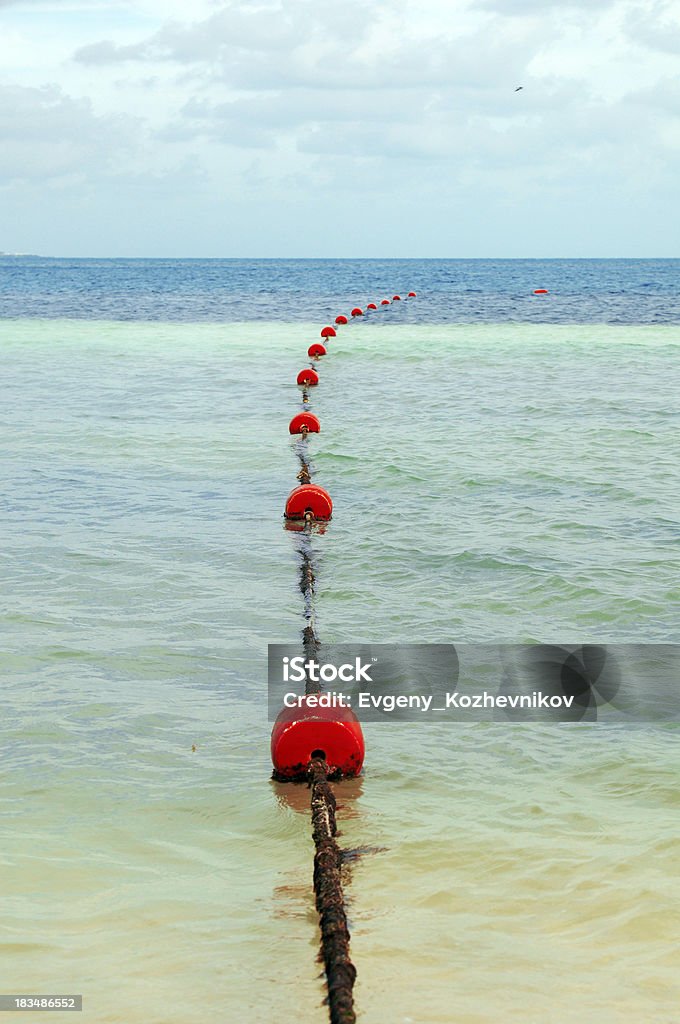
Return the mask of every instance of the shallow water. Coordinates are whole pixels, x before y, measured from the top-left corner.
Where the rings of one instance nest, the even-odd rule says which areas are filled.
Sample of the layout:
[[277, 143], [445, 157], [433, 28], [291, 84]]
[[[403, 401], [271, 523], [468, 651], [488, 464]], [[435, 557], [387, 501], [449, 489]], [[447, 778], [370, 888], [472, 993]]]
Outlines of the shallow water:
[[[324, 1020], [315, 916], [310, 895], [312, 853], [305, 788], [270, 784], [266, 711], [266, 644], [297, 639], [302, 620], [294, 541], [280, 518], [297, 469], [286, 427], [300, 400], [293, 381], [319, 323], [183, 324], [34, 319], [0, 322], [5, 381], [2, 428], [4, 770], [2, 774], [4, 991], [83, 991], [87, 1020], [163, 1022], [177, 1019]], [[324, 430], [313, 443], [316, 477], [335, 497], [335, 520], [317, 539], [318, 631], [325, 641], [678, 641], [678, 330], [667, 325], [463, 324], [397, 323], [399, 315], [350, 324], [332, 344], [313, 403]], [[424, 724], [366, 726], [366, 775], [339, 787], [344, 846], [378, 848], [353, 862], [348, 888], [357, 1002], [362, 1022], [628, 1022], [677, 1020], [678, 733], [651, 727], [448, 726]]]

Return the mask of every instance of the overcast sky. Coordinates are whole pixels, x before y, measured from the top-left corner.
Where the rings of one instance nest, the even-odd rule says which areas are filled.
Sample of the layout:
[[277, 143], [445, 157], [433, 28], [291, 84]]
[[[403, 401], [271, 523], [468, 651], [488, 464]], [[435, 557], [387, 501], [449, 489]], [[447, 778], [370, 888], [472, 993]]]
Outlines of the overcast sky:
[[76, 256], [677, 256], [680, 230], [680, 0], [233, 0], [0, 0], [0, 250]]

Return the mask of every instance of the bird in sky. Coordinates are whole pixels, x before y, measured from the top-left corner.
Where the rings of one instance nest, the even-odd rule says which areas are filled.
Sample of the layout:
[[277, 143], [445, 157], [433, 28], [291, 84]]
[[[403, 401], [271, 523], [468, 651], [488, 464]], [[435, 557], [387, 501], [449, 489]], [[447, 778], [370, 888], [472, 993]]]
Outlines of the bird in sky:
[[523, 86], [519, 85], [521, 86], [516, 87], [514, 91], [517, 92], [523, 89]]

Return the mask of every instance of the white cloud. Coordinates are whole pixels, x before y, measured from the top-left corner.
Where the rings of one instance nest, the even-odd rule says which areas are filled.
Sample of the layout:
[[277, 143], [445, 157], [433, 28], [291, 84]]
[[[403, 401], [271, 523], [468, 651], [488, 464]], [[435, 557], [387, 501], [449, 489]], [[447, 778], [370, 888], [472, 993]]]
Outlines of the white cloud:
[[493, 11], [506, 16], [540, 16], [552, 9], [561, 12], [566, 10], [575, 9], [587, 12], [611, 8], [618, 4], [620, 0], [479, 0], [478, 4], [479, 8]]
[[653, 50], [672, 55], [677, 60], [680, 56], [680, 3], [676, 0], [648, 0], [642, 5], [636, 4], [627, 10], [623, 25], [628, 38], [636, 44], [646, 46]]
[[71, 174], [82, 178], [109, 168], [123, 154], [127, 154], [139, 128], [139, 122], [126, 115], [96, 117], [88, 100], [66, 96], [55, 86], [28, 88], [16, 86], [0, 86], [0, 181], [17, 180], [41, 180], [48, 182]]

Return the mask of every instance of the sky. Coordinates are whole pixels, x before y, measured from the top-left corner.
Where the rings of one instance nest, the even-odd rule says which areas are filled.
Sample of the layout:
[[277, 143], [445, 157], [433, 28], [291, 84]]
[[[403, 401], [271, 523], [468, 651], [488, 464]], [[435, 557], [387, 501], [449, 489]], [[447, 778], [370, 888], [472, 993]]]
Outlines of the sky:
[[680, 0], [231, 0], [0, 0], [0, 250], [58, 256], [217, 257], [670, 257], [680, 254]]

